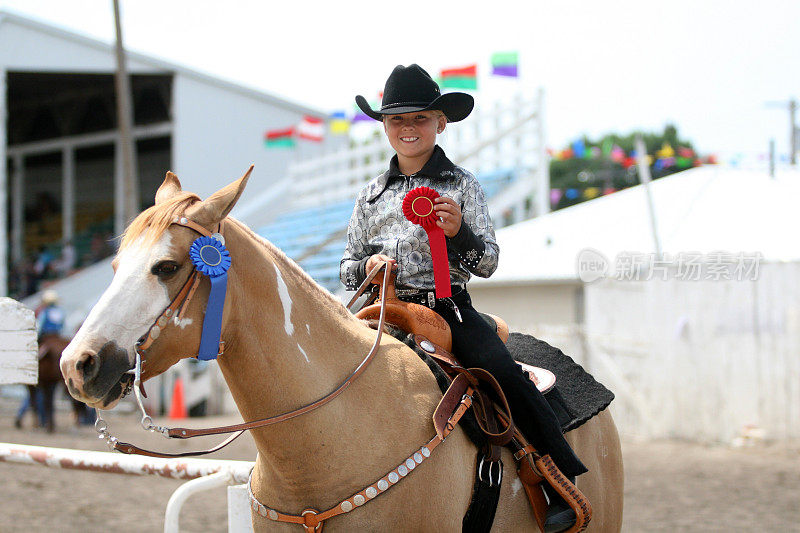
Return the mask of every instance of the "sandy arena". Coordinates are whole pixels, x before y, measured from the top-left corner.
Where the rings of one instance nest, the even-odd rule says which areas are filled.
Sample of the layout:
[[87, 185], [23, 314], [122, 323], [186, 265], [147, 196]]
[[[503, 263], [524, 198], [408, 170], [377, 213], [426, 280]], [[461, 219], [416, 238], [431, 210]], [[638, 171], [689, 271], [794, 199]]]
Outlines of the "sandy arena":
[[[717, 532], [756, 531], [783, 532], [800, 530], [800, 443], [766, 444], [738, 449], [681, 442], [645, 442], [623, 438], [626, 475], [624, 532]], [[158, 478], [57, 470], [43, 467], [0, 463], [0, 506], [0, 532], [163, 532], [164, 513], [169, 496], [183, 481]], [[91, 427], [71, 428], [69, 412], [58, 411], [56, 434], [30, 429], [31, 419], [26, 419], [27, 428], [20, 430], [13, 427], [13, 403], [4, 399], [0, 405], [0, 442], [103, 451], [108, 451]], [[227, 526], [226, 493], [222, 487], [188, 499], [181, 514], [181, 529], [187, 532], [224, 532]], [[170, 441], [141, 431], [136, 415], [107, 415], [111, 432], [123, 439], [157, 449], [177, 451], [206, 447], [216, 440]], [[254, 460], [255, 450], [252, 441], [246, 435], [214, 457], [222, 459]], [[235, 422], [235, 417], [224, 418], [193, 419], [186, 425], [205, 426]]]

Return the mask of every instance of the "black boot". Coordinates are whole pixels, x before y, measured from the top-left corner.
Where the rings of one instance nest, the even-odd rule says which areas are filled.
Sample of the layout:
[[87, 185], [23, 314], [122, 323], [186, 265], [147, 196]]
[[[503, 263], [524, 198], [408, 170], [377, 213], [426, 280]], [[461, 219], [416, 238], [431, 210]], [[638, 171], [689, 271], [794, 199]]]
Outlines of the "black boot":
[[[574, 525], [577, 519], [574, 511], [558, 493], [548, 483], [543, 483], [543, 489], [548, 499], [549, 503], [544, 526], [544, 533], [556, 533], [564, 531], [568, 529]], [[575, 477], [568, 477], [571, 483], [575, 484]]]

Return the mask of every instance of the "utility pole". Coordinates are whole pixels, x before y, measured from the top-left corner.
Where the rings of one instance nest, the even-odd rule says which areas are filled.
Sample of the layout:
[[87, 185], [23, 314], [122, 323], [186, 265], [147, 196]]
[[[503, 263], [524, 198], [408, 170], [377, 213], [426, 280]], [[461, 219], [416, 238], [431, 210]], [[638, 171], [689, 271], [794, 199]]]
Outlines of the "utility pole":
[[115, 48], [116, 56], [116, 64], [115, 81], [117, 108], [117, 117], [120, 140], [117, 146], [121, 156], [121, 169], [117, 165], [117, 170], [121, 175], [121, 184], [119, 179], [115, 180], [115, 230], [118, 235], [133, 219], [139, 212], [138, 175], [136, 167], [135, 145], [132, 135], [133, 115], [131, 105], [131, 95], [129, 77], [127, 72], [122, 35], [119, 4], [119, 0], [113, 0], [116, 36]]
[[796, 115], [798, 108], [798, 102], [794, 97], [785, 102], [767, 102], [767, 107], [779, 107], [788, 108], [789, 112], [790, 126], [790, 134], [789, 143], [790, 161], [793, 166], [797, 164], [797, 152], [800, 151], [800, 139], [797, 138], [800, 134], [800, 127], [797, 126], [796, 121]]
[[637, 155], [637, 167], [639, 175], [646, 197], [651, 228], [657, 260], [661, 260], [662, 256], [662, 251], [659, 237], [657, 220], [651, 190], [651, 178], [646, 148], [641, 136], [637, 135], [635, 139], [635, 148]]

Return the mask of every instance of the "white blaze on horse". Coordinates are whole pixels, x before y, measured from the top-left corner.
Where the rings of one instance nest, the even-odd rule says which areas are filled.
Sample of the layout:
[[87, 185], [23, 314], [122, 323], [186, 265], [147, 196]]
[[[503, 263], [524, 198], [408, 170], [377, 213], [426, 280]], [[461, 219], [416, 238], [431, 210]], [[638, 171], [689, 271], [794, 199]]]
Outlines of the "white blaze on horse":
[[[61, 367], [72, 396], [95, 408], [110, 409], [131, 386], [136, 344], [171, 303], [195, 269], [188, 252], [198, 233], [173, 221], [183, 216], [211, 232], [220, 230], [231, 258], [220, 334], [226, 345], [218, 363], [244, 420], [257, 420], [296, 409], [327, 395], [349, 377], [370, 350], [377, 335], [274, 246], [228, 215], [242, 193], [249, 173], [202, 201], [196, 195], [182, 191], [177, 177], [170, 172], [156, 194], [156, 204], [139, 215], [127, 229], [114, 264], [115, 278], [61, 357]], [[384, 475], [415, 452], [435, 434], [431, 416], [442, 395], [429, 368], [409, 347], [385, 334], [372, 361], [342, 394], [320, 408], [277, 424], [251, 431], [259, 453], [252, 476], [252, 490], [256, 499], [272, 510], [298, 515], [308, 508], [330, 509]], [[443, 444], [389, 491], [325, 522], [329, 529], [348, 531], [400, 529], [411, 531], [459, 531], [473, 490], [477, 450], [458, 427]], [[618, 435], [607, 409], [566, 436], [589, 471], [579, 479], [579, 487], [592, 503], [594, 513], [589, 531], [620, 531], [622, 510], [622, 466]], [[143, 381], [162, 373], [180, 359], [198, 354], [210, 282], [204, 277], [187, 308], [172, 316], [142, 358], [141, 375]], [[493, 528], [497, 531], [536, 530], [535, 519], [514, 468], [507, 468]], [[300, 531], [296, 524], [279, 523], [253, 512], [254, 529]], [[510, 451], [503, 449], [504, 463], [514, 464]]]

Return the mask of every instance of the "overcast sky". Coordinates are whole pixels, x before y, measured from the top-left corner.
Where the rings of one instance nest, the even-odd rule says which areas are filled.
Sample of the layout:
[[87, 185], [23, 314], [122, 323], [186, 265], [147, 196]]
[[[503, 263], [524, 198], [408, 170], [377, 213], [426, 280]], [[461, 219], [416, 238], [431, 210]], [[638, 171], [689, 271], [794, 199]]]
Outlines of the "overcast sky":
[[[354, 94], [375, 95], [395, 65], [417, 62], [434, 75], [442, 68], [478, 63], [481, 76], [480, 104], [516, 90], [533, 92], [537, 86], [545, 87], [548, 144], [557, 149], [582, 133], [594, 137], [610, 132], [626, 133], [635, 128], [659, 129], [670, 121], [701, 151], [728, 157], [737, 153], [753, 156], [767, 151], [769, 139], [774, 138], [779, 152], [788, 152], [789, 120], [786, 107], [769, 107], [766, 102], [783, 102], [800, 97], [800, 0], [650, 1], [428, 1], [384, 2], [372, 1], [122, 0], [123, 32], [126, 47], [316, 107], [325, 112], [343, 109], [351, 112]], [[114, 39], [112, 0], [0, 0], [0, 7], [110, 42]], [[520, 51], [520, 81], [488, 78], [490, 54], [509, 50]]]

